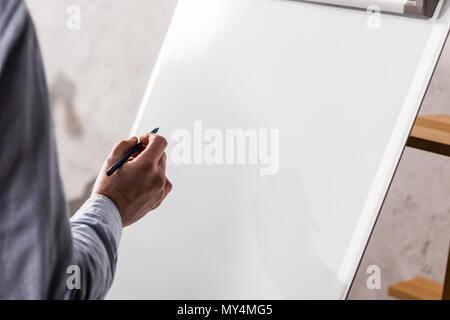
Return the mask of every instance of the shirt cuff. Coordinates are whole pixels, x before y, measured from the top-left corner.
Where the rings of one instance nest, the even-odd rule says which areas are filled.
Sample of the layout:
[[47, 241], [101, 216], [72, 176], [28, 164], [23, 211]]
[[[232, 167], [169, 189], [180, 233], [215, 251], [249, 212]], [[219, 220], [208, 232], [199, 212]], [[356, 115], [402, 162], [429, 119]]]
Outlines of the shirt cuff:
[[118, 247], [121, 236], [123, 226], [121, 217], [119, 211], [114, 203], [108, 197], [101, 195], [94, 195], [89, 198], [77, 212], [70, 218], [70, 222], [74, 223], [78, 222], [90, 224], [90, 222], [101, 223], [103, 227], [109, 230], [115, 241], [116, 247]]

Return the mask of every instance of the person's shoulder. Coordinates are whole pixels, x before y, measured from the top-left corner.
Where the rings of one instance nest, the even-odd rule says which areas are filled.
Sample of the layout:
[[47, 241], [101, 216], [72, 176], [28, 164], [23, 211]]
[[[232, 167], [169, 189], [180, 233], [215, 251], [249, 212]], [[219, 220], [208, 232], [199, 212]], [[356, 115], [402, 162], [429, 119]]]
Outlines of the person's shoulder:
[[21, 21], [26, 20], [27, 11], [26, 13], [26, 3], [22, 0], [0, 0], [0, 38], [4, 35], [10, 25], [19, 25], [24, 22]]
[[26, 4], [24, 0], [0, 0], [0, 73], [4, 62], [9, 52], [19, 38], [30, 19], [27, 9]]

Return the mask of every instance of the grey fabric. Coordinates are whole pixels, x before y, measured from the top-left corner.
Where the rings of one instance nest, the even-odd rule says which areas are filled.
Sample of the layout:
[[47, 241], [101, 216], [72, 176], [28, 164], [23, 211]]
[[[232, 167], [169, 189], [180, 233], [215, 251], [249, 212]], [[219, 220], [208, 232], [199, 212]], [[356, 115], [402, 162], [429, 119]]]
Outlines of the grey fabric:
[[[113, 203], [105, 197], [96, 196], [88, 200], [69, 222], [62, 185], [58, 169], [57, 156], [44, 71], [34, 28], [24, 2], [19, 0], [0, 0], [0, 299], [96, 299], [104, 297], [112, 282], [115, 270], [118, 246], [122, 228], [119, 212]], [[81, 289], [68, 289], [66, 282], [71, 275], [66, 272], [69, 265], [77, 265], [81, 270]]]

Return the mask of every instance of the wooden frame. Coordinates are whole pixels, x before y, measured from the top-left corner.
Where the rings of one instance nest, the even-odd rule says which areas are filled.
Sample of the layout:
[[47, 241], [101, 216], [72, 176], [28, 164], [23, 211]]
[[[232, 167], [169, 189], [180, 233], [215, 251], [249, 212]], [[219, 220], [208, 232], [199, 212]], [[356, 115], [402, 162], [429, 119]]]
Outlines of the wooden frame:
[[450, 115], [428, 115], [418, 117], [406, 145], [408, 146], [435, 153], [447, 156], [450, 156]]

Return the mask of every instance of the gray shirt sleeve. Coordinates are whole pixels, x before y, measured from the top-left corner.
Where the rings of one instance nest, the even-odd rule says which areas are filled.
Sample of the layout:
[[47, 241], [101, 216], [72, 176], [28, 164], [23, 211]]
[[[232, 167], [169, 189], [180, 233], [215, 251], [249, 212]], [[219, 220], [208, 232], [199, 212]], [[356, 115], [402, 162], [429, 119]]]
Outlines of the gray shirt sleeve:
[[90, 198], [69, 222], [59, 170], [45, 77], [36, 35], [24, 1], [18, 0], [0, 0], [0, 151], [0, 239], [0, 299], [92, 299], [103, 298], [112, 283], [117, 259], [117, 252], [122, 226], [120, 216], [114, 204], [107, 197], [97, 196]]
[[109, 289], [112, 283], [116, 266], [117, 258], [117, 251], [122, 230], [122, 223], [120, 215], [116, 207], [112, 201], [106, 197], [97, 195], [90, 198], [77, 212], [70, 220], [73, 243], [72, 250], [73, 272], [80, 270], [81, 279], [79, 279], [80, 290], [77, 290], [77, 279], [69, 277], [66, 282], [68, 288], [72, 288], [73, 292], [69, 292], [70, 296], [78, 298], [103, 298], [105, 294]]

